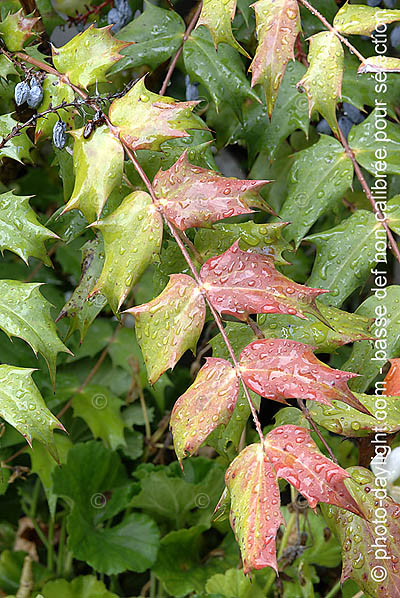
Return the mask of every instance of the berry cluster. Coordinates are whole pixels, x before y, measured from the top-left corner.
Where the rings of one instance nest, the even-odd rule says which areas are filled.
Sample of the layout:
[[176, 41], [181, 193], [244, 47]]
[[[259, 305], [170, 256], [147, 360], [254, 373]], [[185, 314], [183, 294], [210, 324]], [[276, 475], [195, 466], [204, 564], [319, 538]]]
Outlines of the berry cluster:
[[113, 25], [112, 29], [113, 33], [117, 33], [123, 27], [131, 21], [132, 15], [132, 11], [129, 5], [128, 0], [114, 0], [114, 7], [109, 12], [107, 16], [107, 21], [109, 25]]
[[16, 103], [18, 107], [26, 102], [30, 108], [37, 108], [42, 101], [43, 97], [43, 91], [41, 85], [34, 76], [29, 83], [25, 81], [18, 83], [15, 87], [14, 95]]

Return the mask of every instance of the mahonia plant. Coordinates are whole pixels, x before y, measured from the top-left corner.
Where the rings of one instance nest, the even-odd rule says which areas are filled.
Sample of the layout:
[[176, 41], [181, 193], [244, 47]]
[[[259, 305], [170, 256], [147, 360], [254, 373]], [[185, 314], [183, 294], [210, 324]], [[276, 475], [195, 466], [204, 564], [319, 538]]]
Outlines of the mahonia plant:
[[0, 595], [23, 598], [157, 596], [237, 598], [339, 596], [400, 597], [400, 493], [395, 453], [400, 437], [400, 253], [395, 235], [400, 234], [399, 151], [400, 2], [288, 0], [202, 0], [191, 3], [138, 0], [3, 1], [0, 5], [0, 271], [0, 381], [0, 466]]

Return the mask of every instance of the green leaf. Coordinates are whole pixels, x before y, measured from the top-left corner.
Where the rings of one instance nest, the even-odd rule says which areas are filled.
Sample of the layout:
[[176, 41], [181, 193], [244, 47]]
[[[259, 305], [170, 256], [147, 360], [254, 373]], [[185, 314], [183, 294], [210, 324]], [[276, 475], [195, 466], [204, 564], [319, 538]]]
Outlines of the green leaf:
[[145, 514], [132, 513], [123, 519], [121, 523], [113, 526], [105, 523], [128, 506], [134, 488], [129, 483], [117, 453], [109, 451], [100, 442], [92, 441], [84, 444], [77, 444], [69, 451], [66, 465], [53, 472], [54, 491], [72, 504], [72, 509], [67, 521], [68, 547], [76, 558], [86, 562], [97, 571], [108, 574], [117, 574], [128, 569], [132, 571], [143, 572], [154, 563], [159, 545], [159, 531], [153, 520]]
[[[381, 109], [374, 110], [361, 124], [352, 127], [348, 138], [348, 142], [355, 155], [357, 162], [364, 168], [374, 176], [376, 175], [376, 164], [377, 160], [376, 153], [378, 151], [385, 156], [385, 174], [400, 174], [400, 128], [395, 124], [382, 118], [386, 115], [386, 111]], [[379, 119], [380, 123], [379, 126], [381, 130], [376, 129], [376, 124]]]
[[288, 263], [282, 256], [282, 252], [286, 250], [292, 251], [292, 246], [283, 238], [282, 233], [287, 224], [279, 222], [275, 223], [257, 224], [252, 221], [236, 224], [231, 224], [219, 223], [215, 224], [211, 230], [203, 229], [196, 232], [195, 241], [195, 245], [204, 260], [224, 252], [239, 238], [239, 248], [245, 251], [252, 250], [272, 257], [277, 265], [283, 265]]
[[91, 225], [101, 231], [104, 240], [105, 256], [104, 265], [100, 276], [91, 293], [91, 297], [99, 292], [104, 295], [115, 313], [119, 310], [131, 288], [139, 279], [149, 264], [158, 254], [160, 250], [163, 230], [161, 216], [152, 205], [151, 196], [141, 191], [135, 191], [126, 197], [115, 211], [103, 220], [97, 221]]
[[113, 125], [118, 127], [122, 140], [133, 150], [146, 149], [159, 150], [162, 143], [172, 138], [181, 138], [188, 137], [187, 129], [205, 129], [205, 124], [191, 113], [197, 102], [179, 102], [169, 97], [163, 96], [147, 91], [142, 77], [122, 98], [114, 100], [110, 107], [109, 117]]
[[[387, 360], [400, 355], [400, 286], [394, 285], [385, 288], [382, 293], [378, 292], [370, 297], [357, 308], [356, 313], [365, 316], [376, 319], [371, 329], [371, 338], [376, 340], [362, 341], [354, 345], [351, 356], [343, 365], [343, 369], [357, 373], [361, 376], [351, 382], [352, 389], [358, 392], [364, 392], [380, 372]], [[383, 327], [387, 332], [387, 337], [381, 336]]]
[[294, 44], [301, 29], [299, 7], [296, 0], [260, 0], [253, 5], [256, 16], [256, 32], [258, 44], [255, 56], [249, 70], [252, 70], [252, 85], [263, 84], [265, 92], [268, 112], [271, 116], [285, 70], [290, 59], [294, 60]]
[[53, 384], [55, 383], [56, 358], [59, 352], [71, 353], [58, 337], [55, 325], [50, 314], [51, 305], [39, 292], [40, 283], [24, 283], [19, 281], [2, 279], [0, 283], [0, 327], [9, 337], [14, 336], [20, 337], [28, 343], [35, 353], [40, 352], [46, 360]]
[[90, 384], [72, 398], [72, 406], [75, 417], [80, 417], [86, 422], [92, 433], [94, 438], [98, 438], [102, 439], [107, 447], [113, 450], [126, 445], [124, 434], [125, 423], [121, 415], [122, 400], [111, 392], [105, 387], [100, 385]]
[[134, 314], [136, 321], [136, 335], [143, 354], [150, 383], [156, 382], [162, 373], [174, 366], [187, 349], [191, 349], [194, 354], [205, 320], [205, 303], [197, 285], [191, 277], [185, 274], [172, 274], [167, 286], [161, 294], [150, 302], [137, 307], [130, 308], [127, 312]]
[[282, 220], [291, 222], [285, 232], [285, 236], [289, 241], [294, 240], [297, 246], [308, 231], [320, 216], [331, 210], [335, 206], [352, 183], [353, 177], [353, 167], [350, 159], [345, 153], [340, 143], [335, 139], [321, 134], [320, 140], [309, 148], [297, 153], [296, 158], [289, 172], [288, 187], [288, 195], [279, 214]]
[[8, 249], [18, 255], [28, 264], [28, 258], [31, 256], [42, 260], [46, 266], [52, 266], [45, 247], [45, 241], [52, 238], [58, 238], [57, 235], [40, 224], [33, 209], [29, 205], [29, 196], [15, 196], [12, 190], [0, 195], [0, 250]]
[[[34, 147], [28, 136], [25, 128], [19, 135], [12, 138], [0, 149], [0, 158], [7, 157], [22, 163], [22, 161], [32, 162], [30, 154], [31, 149]], [[0, 116], [0, 136], [4, 138], [10, 133], [17, 124], [17, 123], [11, 116], [11, 114], [4, 114]]]
[[384, 71], [385, 72], [400, 72], [400, 59], [391, 57], [378, 55], [379, 56], [375, 56], [369, 57], [363, 61], [360, 65], [358, 69], [358, 73], [375, 73]]
[[332, 306], [339, 307], [352, 292], [364, 284], [370, 275], [371, 269], [377, 261], [377, 255], [376, 244], [378, 240], [386, 240], [386, 234], [382, 224], [378, 221], [373, 213], [365, 210], [358, 210], [335, 228], [306, 237], [307, 241], [313, 242], [317, 248], [317, 254], [311, 275], [306, 284], [311, 286], [329, 289], [330, 293], [321, 298], [320, 301]]
[[57, 319], [57, 321], [66, 316], [70, 319], [70, 325], [67, 334], [67, 338], [73, 334], [75, 330], [79, 330], [81, 342], [82, 342], [89, 328], [96, 317], [106, 304], [106, 299], [101, 295], [95, 295], [91, 300], [87, 301], [87, 297], [100, 276], [104, 261], [104, 250], [102, 240], [99, 238], [87, 242], [82, 248], [82, 271], [81, 278], [78, 285], [67, 302], [62, 309]]
[[0, 35], [6, 46], [9, 51], [13, 52], [24, 49], [23, 48], [25, 41], [34, 35], [33, 28], [39, 19], [27, 17], [25, 16], [22, 7], [19, 11], [13, 14], [10, 13], [0, 24]]
[[84, 128], [70, 132], [74, 138], [73, 158], [75, 174], [75, 185], [72, 195], [62, 213], [79, 208], [89, 223], [100, 217], [103, 207], [114, 188], [118, 187], [122, 181], [124, 157], [123, 147], [117, 138], [112, 134], [107, 126], [97, 127], [89, 139], [84, 139]]
[[375, 431], [378, 424], [380, 431], [392, 434], [400, 430], [400, 404], [399, 397], [386, 396], [385, 399], [387, 406], [387, 413], [384, 421], [380, 421], [376, 418], [376, 414], [380, 415], [376, 402], [376, 396], [358, 393], [354, 394], [372, 415], [365, 414], [360, 412], [346, 404], [333, 400], [331, 406], [324, 406], [311, 401], [307, 401], [308, 408], [315, 422], [331, 432], [348, 437], [365, 437], [370, 435]]
[[[39, 476], [41, 482], [46, 495], [51, 516], [54, 517], [56, 508], [57, 497], [53, 489], [52, 473], [56, 467], [56, 463], [46, 450], [41, 444], [34, 441], [33, 448], [29, 450], [29, 454], [31, 461], [31, 470]], [[65, 464], [67, 459], [68, 452], [73, 445], [72, 441], [66, 436], [57, 434], [53, 437], [60, 464]]]
[[106, 74], [113, 64], [122, 58], [122, 55], [118, 52], [130, 44], [118, 40], [113, 37], [110, 32], [111, 26], [98, 29], [92, 25], [82, 32], [74, 36], [70, 41], [60, 48], [52, 47], [53, 62], [56, 69], [67, 76], [72, 84], [86, 88], [90, 85], [101, 82], [106, 81]]
[[2, 78], [6, 79], [10, 75], [17, 75], [18, 73], [11, 60], [8, 59], [5, 55], [1, 55], [0, 58], [0, 78]]
[[48, 409], [38, 389], [31, 378], [33, 369], [15, 367], [8, 365], [0, 365], [0, 416], [22, 434], [31, 447], [33, 439], [39, 440], [48, 450], [53, 457], [58, 460], [57, 451], [53, 436], [53, 430], [57, 428], [65, 431], [64, 427]]
[[400, 195], [396, 195], [387, 202], [386, 206], [386, 210], [385, 210], [387, 218], [387, 222], [389, 226], [396, 234], [400, 234]]
[[310, 65], [304, 77], [299, 81], [298, 86], [304, 88], [309, 101], [309, 112], [310, 116], [314, 109], [318, 111], [327, 121], [333, 131], [339, 136], [336, 114], [336, 103], [340, 101], [344, 60], [344, 53], [341, 42], [333, 32], [328, 31], [324, 31], [311, 37], [308, 58]]
[[207, 88], [218, 111], [224, 103], [228, 103], [237, 116], [241, 119], [242, 105], [246, 99], [252, 99], [258, 102], [260, 101], [256, 93], [252, 90], [244, 72], [243, 63], [238, 53], [227, 44], [218, 46], [217, 51], [213, 44], [210, 34], [206, 29], [202, 28], [192, 33], [184, 45], [183, 53], [185, 68], [193, 81], [199, 81]]
[[134, 19], [118, 33], [118, 39], [133, 43], [121, 51], [123, 56], [111, 70], [110, 75], [128, 68], [136, 68], [146, 65], [153, 71], [177, 52], [182, 42], [185, 29], [185, 23], [177, 12], [170, 10], [166, 10], [152, 4], [146, 0], [144, 4], [144, 11], [139, 17]]
[[[45, 78], [42, 85], [43, 93], [43, 101], [37, 109], [38, 112], [43, 112], [51, 107], [59, 105], [63, 102], [69, 103], [74, 100], [74, 92], [70, 86], [61, 82], [58, 77], [48, 74]], [[71, 108], [59, 110], [58, 114], [52, 113], [47, 114], [45, 118], [38, 119], [36, 123], [35, 134], [35, 144], [42, 137], [51, 138], [54, 125], [59, 121], [59, 117], [65, 122], [68, 128], [73, 127], [74, 117]]]
[[352, 5], [348, 1], [340, 9], [337, 13], [333, 22], [333, 25], [337, 31], [346, 35], [359, 35], [370, 36], [375, 29], [379, 26], [400, 20], [400, 10], [391, 10], [376, 8], [372, 6], [365, 6], [356, 4]]
[[206, 584], [206, 593], [214, 596], [218, 596], [218, 598], [263, 598], [265, 594], [260, 586], [254, 580], [249, 577], [244, 575], [243, 570], [237, 569], [229, 569], [223, 574], [216, 574], [209, 578]]
[[116, 594], [109, 592], [103, 582], [98, 580], [95, 576], [91, 576], [90, 575], [77, 577], [70, 582], [63, 579], [47, 582], [43, 587], [41, 591], [44, 598], [119, 598]]
[[240, 45], [233, 36], [231, 23], [235, 15], [236, 9], [236, 0], [204, 0], [199, 18], [197, 22], [196, 28], [202, 25], [208, 28], [214, 41], [215, 49], [221, 43], [226, 43], [244, 55], [249, 58], [247, 52]]

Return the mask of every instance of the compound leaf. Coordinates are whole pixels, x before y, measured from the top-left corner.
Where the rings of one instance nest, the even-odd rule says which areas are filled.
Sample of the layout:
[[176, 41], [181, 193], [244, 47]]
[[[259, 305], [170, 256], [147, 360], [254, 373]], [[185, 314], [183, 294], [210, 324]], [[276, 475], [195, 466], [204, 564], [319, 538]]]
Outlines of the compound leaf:
[[370, 36], [377, 27], [377, 25], [387, 24], [400, 20], [400, 10], [392, 10], [382, 9], [371, 6], [353, 5], [347, 2], [339, 10], [334, 18], [333, 25], [336, 30], [346, 35], [359, 35]]
[[104, 264], [101, 274], [90, 295], [100, 293], [105, 296], [114, 312], [119, 310], [130, 289], [139, 279], [147, 267], [160, 251], [163, 230], [161, 217], [152, 204], [151, 198], [146, 192], [136, 191], [126, 197], [115, 211], [103, 220], [97, 221], [91, 225], [101, 231], [104, 240], [105, 256]]
[[250, 206], [266, 206], [256, 192], [269, 181], [251, 181], [225, 177], [214, 171], [198, 167], [189, 163], [185, 151], [175, 164], [165, 171], [160, 170], [155, 177], [153, 184], [159, 204], [167, 218], [181, 230], [193, 227], [208, 227], [216, 221], [233, 216], [252, 213]]
[[309, 112], [310, 116], [314, 109], [318, 111], [327, 121], [332, 130], [339, 136], [336, 114], [336, 105], [341, 96], [341, 91], [344, 60], [344, 53], [341, 43], [335, 34], [329, 31], [323, 31], [311, 37], [308, 58], [310, 65], [304, 77], [299, 81], [298, 86], [304, 88], [309, 101]]
[[121, 143], [109, 130], [108, 126], [97, 127], [89, 139], [84, 139], [84, 128], [70, 132], [74, 138], [73, 160], [75, 175], [75, 183], [72, 195], [61, 214], [73, 209], [80, 209], [89, 223], [99, 218], [105, 203], [114, 188], [121, 184], [123, 171], [124, 153]]
[[118, 127], [122, 140], [133, 150], [146, 149], [159, 150], [162, 143], [172, 138], [188, 137], [187, 129], [205, 129], [204, 124], [191, 113], [197, 102], [179, 102], [169, 97], [163, 96], [147, 91], [142, 77], [122, 98], [114, 100], [110, 107], [109, 114], [110, 119], [114, 126]]
[[123, 42], [116, 39], [110, 34], [111, 25], [103, 28], [97, 28], [92, 25], [82, 32], [76, 35], [68, 42], [60, 48], [52, 47], [53, 62], [57, 70], [67, 76], [72, 84], [86, 88], [92, 84], [106, 81], [106, 73], [111, 67], [116, 62], [122, 58], [120, 51], [129, 45], [129, 42]]
[[210, 433], [221, 424], [227, 424], [235, 407], [239, 391], [239, 380], [233, 367], [227, 360], [216, 358], [207, 358], [206, 363], [200, 370], [194, 382], [184, 394], [177, 400], [172, 411], [170, 423], [173, 435], [175, 451], [179, 460], [194, 454]]
[[144, 357], [150, 383], [153, 384], [167, 368], [173, 368], [185, 351], [190, 349], [194, 352], [205, 321], [205, 305], [204, 300], [193, 278], [185, 274], [172, 274], [167, 286], [160, 295], [148, 303], [126, 310], [135, 316], [136, 322], [136, 335]]
[[221, 313], [225, 313], [244, 321], [249, 314], [260, 313], [275, 313], [296, 315], [305, 319], [308, 313], [320, 316], [319, 311], [315, 303], [315, 298], [325, 291], [318, 289], [312, 289], [296, 283], [285, 277], [277, 271], [271, 258], [254, 252], [241, 251], [237, 240], [225, 253], [210, 259], [202, 266], [200, 273], [201, 278], [208, 297], [217, 311]]
[[50, 266], [51, 262], [45, 247], [45, 241], [49, 239], [57, 239], [57, 235], [40, 224], [33, 209], [29, 205], [30, 196], [17, 196], [11, 191], [0, 194], [0, 249], [2, 252], [6, 249], [15, 253], [20, 257], [28, 264], [28, 258], [31, 256], [42, 260], [45, 265]]
[[294, 44], [301, 29], [298, 3], [294, 0], [260, 0], [253, 5], [256, 16], [256, 28], [258, 43], [256, 54], [250, 67], [252, 74], [252, 86], [262, 84], [265, 90], [268, 112], [271, 116], [285, 70], [290, 59], [294, 60]]
[[40, 352], [47, 362], [53, 386], [55, 382], [56, 359], [59, 352], [70, 352], [57, 335], [56, 327], [50, 315], [51, 304], [39, 293], [40, 283], [26, 283], [15, 280], [2, 279], [0, 283], [0, 327], [9, 337], [16, 336], [26, 341], [31, 347], [35, 353]]
[[240, 366], [243, 379], [248, 387], [261, 396], [286, 404], [288, 398], [308, 399], [330, 405], [332, 399], [340, 400], [365, 413], [370, 413], [348, 388], [347, 382], [354, 377], [353, 373], [333, 369], [316, 359], [311, 346], [294, 341], [281, 339], [264, 339], [252, 342], [243, 350], [240, 356]]
[[203, 25], [209, 29], [216, 49], [219, 43], [225, 43], [230, 45], [244, 55], [249, 58], [248, 53], [240, 45], [233, 36], [231, 24], [236, 12], [236, 0], [204, 0], [199, 18], [196, 27]]

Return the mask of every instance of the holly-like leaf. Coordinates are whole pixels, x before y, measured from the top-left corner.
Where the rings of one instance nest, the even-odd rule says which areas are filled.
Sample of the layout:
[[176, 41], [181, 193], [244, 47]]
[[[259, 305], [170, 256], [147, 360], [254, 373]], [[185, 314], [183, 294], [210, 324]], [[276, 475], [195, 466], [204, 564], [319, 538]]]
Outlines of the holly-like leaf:
[[46, 360], [53, 384], [55, 383], [55, 376], [57, 353], [62, 352], [70, 353], [69, 349], [63, 344], [57, 335], [56, 327], [50, 314], [51, 305], [39, 292], [40, 283], [25, 283], [15, 280], [4, 280], [0, 281], [0, 327], [9, 337], [16, 336], [21, 338], [29, 344], [35, 353], [40, 352]]
[[[28, 136], [24, 128], [19, 135], [11, 138], [0, 150], [0, 162], [3, 157], [11, 158], [21, 163], [24, 161], [31, 162], [30, 150], [34, 147]], [[0, 116], [0, 136], [4, 138], [16, 127], [17, 123], [12, 117], [11, 114], [5, 114]]]
[[216, 51], [208, 29], [200, 28], [192, 33], [184, 45], [183, 54], [186, 71], [193, 81], [199, 81], [207, 88], [218, 112], [227, 103], [237, 116], [241, 118], [243, 102], [247, 99], [260, 101], [257, 95], [251, 88], [249, 82], [245, 76], [243, 63], [238, 53], [233, 48], [226, 44], [220, 44]]
[[205, 321], [205, 303], [200, 291], [193, 278], [185, 274], [172, 274], [167, 286], [160, 295], [148, 303], [126, 310], [135, 316], [136, 322], [136, 335], [143, 354], [150, 383], [154, 384], [161, 374], [169, 368], [173, 368], [185, 351], [190, 349], [194, 352]]
[[390, 368], [388, 372], [385, 377], [385, 393], [386, 395], [395, 397], [400, 395], [400, 358], [394, 358], [389, 360], [390, 362]]
[[298, 86], [304, 88], [309, 101], [309, 112], [310, 116], [314, 109], [318, 111], [327, 121], [332, 130], [339, 136], [336, 114], [336, 104], [340, 99], [342, 82], [344, 59], [344, 54], [341, 42], [333, 32], [327, 31], [323, 31], [311, 37], [308, 58], [310, 65], [304, 77], [299, 81]]
[[42, 260], [46, 266], [50, 266], [51, 262], [45, 247], [45, 241], [49, 239], [58, 239], [57, 235], [40, 224], [33, 209], [29, 205], [30, 196], [17, 196], [11, 191], [0, 194], [0, 249], [2, 253], [6, 249], [15, 253], [20, 257], [28, 264], [28, 258], [31, 256]]
[[329, 305], [339, 307], [354, 290], [363, 285], [370, 275], [371, 269], [377, 261], [376, 243], [378, 239], [386, 239], [386, 234], [382, 225], [376, 218], [373, 213], [365, 210], [358, 210], [353, 214], [334, 228], [312, 235], [306, 238], [317, 246], [317, 254], [311, 275], [307, 282], [311, 286], [316, 286], [328, 289], [330, 292], [320, 300]]
[[330, 405], [332, 399], [340, 400], [365, 413], [370, 413], [348, 388], [347, 382], [355, 376], [353, 373], [333, 369], [320, 361], [314, 354], [311, 346], [294, 341], [281, 339], [264, 339], [252, 342], [243, 350], [240, 356], [240, 366], [243, 379], [248, 387], [261, 396], [286, 404], [288, 398], [308, 399]]
[[37, 387], [33, 381], [31, 375], [34, 370], [26, 368], [15, 367], [10, 365], [0, 365], [0, 416], [20, 432], [31, 447], [34, 438], [44, 444], [54, 458], [58, 460], [57, 452], [53, 437], [53, 430], [57, 428], [65, 431], [64, 427], [48, 409]]
[[[400, 354], [400, 286], [392, 285], [385, 289], [386, 293], [383, 301], [380, 293], [372, 295], [357, 308], [356, 313], [365, 316], [376, 319], [371, 328], [371, 338], [376, 340], [362, 341], [355, 344], [349, 358], [343, 367], [350, 371], [356, 372], [361, 375], [351, 383], [352, 389], [358, 392], [365, 392], [369, 386], [389, 359], [396, 357]], [[388, 333], [383, 337], [381, 331], [384, 327]]]
[[252, 86], [260, 83], [264, 86], [269, 116], [271, 116], [285, 70], [290, 59], [294, 60], [294, 44], [301, 29], [298, 3], [294, 0], [259, 0], [253, 6], [256, 16], [256, 28], [258, 43], [256, 54], [250, 68], [252, 72]]
[[[53, 107], [59, 105], [63, 102], [69, 103], [74, 100], [74, 92], [70, 86], [60, 81], [58, 77], [48, 74], [44, 80], [42, 85], [43, 93], [43, 101], [37, 109], [38, 112], [43, 112], [51, 106]], [[73, 127], [73, 113], [71, 108], [58, 110], [58, 115], [54, 113], [47, 114], [45, 118], [38, 119], [36, 123], [35, 134], [35, 144], [42, 137], [48, 138], [52, 136], [53, 127], [58, 121], [60, 117], [69, 127]]]
[[137, 68], [146, 64], [153, 71], [161, 64], [176, 53], [182, 43], [185, 27], [184, 21], [176, 11], [163, 9], [145, 0], [143, 13], [118, 32], [118, 38], [123, 41], [132, 42], [129, 46], [121, 50], [123, 56], [109, 72], [113, 74], [127, 68]]
[[400, 10], [394, 10], [382, 9], [371, 6], [365, 6], [346, 2], [337, 13], [334, 19], [333, 24], [336, 30], [346, 35], [359, 35], [370, 36], [377, 26], [394, 22], [400, 20]]
[[124, 153], [121, 143], [110, 131], [107, 126], [97, 127], [88, 140], [83, 137], [84, 128], [70, 132], [74, 138], [73, 158], [75, 174], [75, 185], [72, 195], [62, 213], [79, 208], [89, 223], [99, 218], [106, 201], [113, 190], [121, 184], [123, 171]]
[[[310, 147], [298, 153], [289, 173], [287, 198], [279, 213], [282, 220], [291, 222], [285, 232], [285, 236], [289, 241], [294, 239], [296, 247], [308, 231], [321, 215], [327, 212], [338, 203], [352, 183], [353, 177], [353, 167], [350, 159], [346, 154], [338, 140], [322, 135], [319, 141]], [[312, 163], [313, 168], [309, 169]]]
[[147, 267], [160, 251], [162, 236], [162, 223], [161, 216], [153, 206], [151, 198], [146, 192], [136, 191], [126, 197], [115, 211], [103, 220], [95, 222], [91, 225], [101, 231], [104, 240], [105, 256], [104, 264], [101, 274], [90, 295], [100, 293], [105, 296], [114, 312], [118, 311], [125, 299], [130, 289], [139, 279]]
[[270, 181], [251, 181], [225, 177], [214, 171], [194, 166], [188, 160], [185, 151], [175, 164], [169, 169], [165, 171], [160, 170], [155, 177], [153, 184], [160, 205], [166, 217], [182, 231], [192, 227], [210, 227], [212, 223], [225, 218], [239, 215], [252, 213], [250, 206], [267, 207], [256, 192]]
[[[318, 404], [312, 401], [308, 401], [308, 408], [315, 422], [332, 432], [347, 437], [365, 437], [371, 435], [376, 429], [379, 424], [379, 430], [386, 433], [391, 434], [400, 430], [400, 401], [399, 396], [386, 397], [385, 400], [387, 404], [387, 417], [381, 422], [375, 417], [380, 415], [376, 402], [376, 396], [358, 393], [353, 393], [368, 410], [372, 415], [361, 413], [352, 407], [341, 402], [334, 400], [330, 406]], [[386, 389], [385, 394], [390, 394]], [[396, 395], [400, 395], [399, 390]]]
[[363, 61], [360, 65], [358, 69], [358, 74], [367, 73], [382, 72], [382, 71], [395, 73], [400, 72], [400, 59], [386, 56], [375, 56], [369, 57]]
[[190, 113], [198, 102], [178, 102], [170, 97], [158, 95], [147, 90], [142, 77], [122, 98], [114, 100], [110, 107], [109, 114], [110, 119], [114, 126], [118, 127], [122, 140], [133, 150], [146, 149], [159, 150], [162, 143], [172, 138], [188, 137], [187, 129], [205, 129], [204, 124]]
[[235, 407], [239, 391], [239, 380], [233, 367], [227, 360], [216, 358], [207, 358], [206, 363], [200, 370], [194, 382], [184, 394], [175, 403], [171, 416], [171, 426], [174, 442], [175, 451], [180, 462], [185, 456], [190, 456], [195, 452], [214, 429], [221, 424], [227, 424]]
[[[332, 506], [323, 505], [322, 509], [326, 522], [338, 538], [342, 546], [343, 564], [341, 582], [344, 583], [348, 579], [354, 580], [366, 595], [378, 598], [400, 598], [400, 581], [397, 564], [400, 557], [399, 547], [400, 529], [400, 505], [396, 503], [384, 491], [384, 496], [377, 497], [377, 493], [371, 490], [377, 488], [377, 483], [372, 472], [361, 467], [351, 467], [347, 471], [352, 477], [347, 479], [345, 483], [347, 489], [359, 506], [365, 518], [354, 516], [345, 510]], [[378, 526], [386, 530], [387, 535], [377, 535]], [[377, 516], [377, 501], [384, 516]], [[378, 544], [378, 538], [387, 538], [384, 544]], [[378, 479], [386, 479], [383, 472]], [[375, 550], [370, 548], [375, 544]]]
[[227, 314], [242, 320], [246, 320], [249, 314], [260, 313], [275, 313], [295, 315], [304, 319], [308, 313], [321, 317], [315, 302], [315, 298], [326, 291], [319, 289], [312, 289], [296, 283], [285, 277], [277, 271], [271, 258], [254, 252], [241, 251], [237, 240], [226, 252], [219, 256], [209, 259], [201, 268], [200, 275], [210, 301], [218, 312]]
[[52, 46], [53, 62], [57, 70], [66, 75], [72, 84], [86, 88], [92, 84], [106, 81], [106, 73], [122, 56], [119, 51], [131, 44], [116, 39], [110, 34], [111, 25], [103, 28], [97, 28], [92, 25], [82, 32], [76, 35], [67, 43], [63, 46], [59, 48]]
[[5, 78], [6, 80], [9, 75], [17, 75], [18, 73], [13, 63], [7, 56], [1, 54], [0, 59], [0, 78]]
[[248, 53], [240, 45], [233, 36], [231, 23], [235, 15], [237, 0], [204, 0], [199, 18], [196, 27], [203, 25], [209, 29], [216, 49], [219, 43], [225, 43], [230, 45], [244, 55], [249, 58]]
[[253, 569], [261, 569], [269, 566], [278, 571], [276, 557], [275, 536], [280, 526], [285, 523], [280, 512], [280, 493], [275, 474], [268, 457], [261, 444], [251, 444], [245, 448], [231, 464], [225, 475], [225, 482], [230, 494], [231, 502], [230, 519], [232, 528], [240, 547], [244, 573], [248, 573]]
[[66, 316], [71, 319], [69, 329], [67, 333], [67, 338], [73, 334], [75, 330], [79, 330], [81, 341], [82, 342], [90, 326], [107, 301], [102, 295], [95, 295], [91, 300], [87, 300], [89, 294], [100, 275], [104, 262], [104, 251], [103, 244], [100, 239], [94, 239], [87, 242], [82, 248], [82, 271], [81, 278], [78, 285], [67, 302], [62, 309], [57, 319], [57, 321]]
[[34, 34], [33, 28], [40, 18], [36, 17], [25, 17], [22, 7], [18, 12], [12, 14], [8, 14], [6, 18], [0, 23], [0, 36], [4, 42], [8, 50], [12, 52], [22, 50], [25, 42], [28, 39]]

